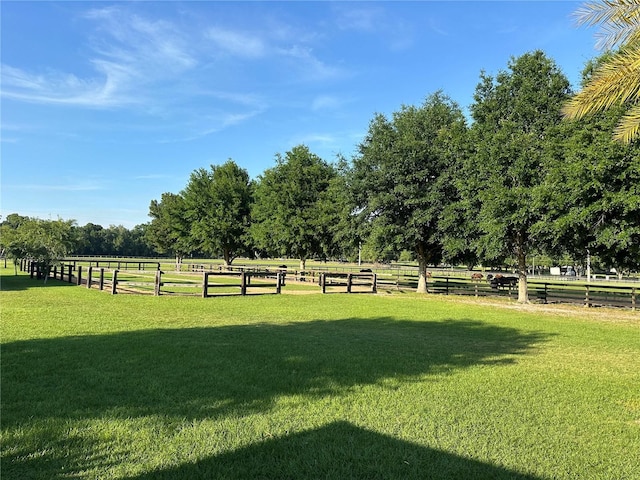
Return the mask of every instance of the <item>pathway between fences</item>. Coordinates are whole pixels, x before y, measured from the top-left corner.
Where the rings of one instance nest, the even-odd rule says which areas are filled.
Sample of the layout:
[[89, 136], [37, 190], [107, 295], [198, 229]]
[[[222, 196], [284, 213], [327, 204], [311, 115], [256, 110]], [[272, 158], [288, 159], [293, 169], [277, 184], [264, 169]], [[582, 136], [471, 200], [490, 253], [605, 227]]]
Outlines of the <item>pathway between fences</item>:
[[[380, 289], [393, 290], [414, 290], [417, 285], [417, 277], [408, 275], [401, 277], [370, 272], [349, 273], [318, 271], [297, 272], [279, 268], [272, 271], [259, 271], [243, 268], [236, 268], [232, 271], [200, 271], [200, 276], [178, 273], [168, 274], [160, 270], [109, 270], [103, 267], [84, 266], [72, 263], [63, 263], [54, 266], [48, 274], [50, 278], [107, 291], [113, 294], [122, 293], [160, 295], [190, 295], [204, 298], [227, 295], [281, 294], [286, 280], [301, 284], [317, 284], [321, 293], [377, 293]], [[565, 303], [588, 306], [609, 306], [636, 309], [639, 288], [634, 286], [579, 284], [575, 282], [551, 282], [528, 280], [530, 301], [542, 303]], [[511, 282], [500, 284], [482, 279], [460, 278], [434, 276], [427, 278], [427, 289], [429, 293], [448, 295], [503, 296], [513, 300], [517, 299], [517, 286]], [[20, 270], [30, 273], [31, 278], [43, 278], [45, 274], [36, 262], [25, 259], [20, 261]]]

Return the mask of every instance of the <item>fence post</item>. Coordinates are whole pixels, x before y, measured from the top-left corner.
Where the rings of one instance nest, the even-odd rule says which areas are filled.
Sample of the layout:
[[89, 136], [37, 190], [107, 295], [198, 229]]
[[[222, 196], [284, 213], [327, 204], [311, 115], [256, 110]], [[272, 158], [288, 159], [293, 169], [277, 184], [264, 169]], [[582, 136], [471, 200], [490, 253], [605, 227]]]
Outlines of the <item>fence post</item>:
[[241, 273], [241, 295], [246, 295], [247, 291], [247, 280], [246, 273], [247, 272], [243, 271]]
[[80, 265], [78, 265], [77, 270], [77, 280], [76, 284], [79, 286], [81, 285], [82, 277], [82, 266]]
[[53, 278], [54, 280], [57, 279], [57, 265], [54, 265], [53, 270]]
[[72, 276], [73, 266], [74, 265], [70, 264], [67, 266], [69, 267], [68, 278], [68, 283], [72, 283]]
[[34, 277], [35, 269], [35, 263], [34, 261], [30, 261], [29, 268], [30, 274], [30, 278], [32, 278]]
[[117, 277], [118, 271], [116, 268], [114, 271], [113, 269], [112, 281], [112, 285], [111, 294], [117, 294]]
[[104, 268], [100, 268], [99, 283], [99, 290], [104, 290]]
[[634, 286], [632, 289], [632, 311], [635, 311], [636, 309], [636, 289]]
[[446, 295], [450, 294], [449, 293], [449, 277], [447, 277], [449, 276], [445, 277], [446, 283]]
[[377, 293], [377, 275], [375, 272], [372, 277], [372, 293]]
[[157, 270], [155, 276], [154, 291], [154, 295], [159, 297], [160, 293], [161, 281], [161, 276], [162, 272], [159, 270]]
[[352, 285], [352, 275], [353, 274], [349, 273], [347, 275], [347, 293], [351, 293]]
[[475, 296], [477, 299], [478, 295], [478, 282], [475, 282], [474, 288], [475, 292]]
[[209, 273], [205, 271], [204, 273], [203, 271], [203, 298], [207, 298], [208, 296], [208, 281]]
[[276, 294], [281, 294], [281, 273], [279, 272], [277, 272], [276, 277]]
[[590, 307], [590, 297], [589, 292], [590, 294], [589, 284], [585, 285], [586, 292], [585, 295], [585, 307]]
[[91, 288], [92, 278], [92, 272], [93, 268], [90, 263], [90, 266], [88, 267], [87, 276], [87, 288], [89, 289]]
[[322, 293], [325, 294], [326, 292], [326, 273], [322, 273], [320, 278], [321, 288]]

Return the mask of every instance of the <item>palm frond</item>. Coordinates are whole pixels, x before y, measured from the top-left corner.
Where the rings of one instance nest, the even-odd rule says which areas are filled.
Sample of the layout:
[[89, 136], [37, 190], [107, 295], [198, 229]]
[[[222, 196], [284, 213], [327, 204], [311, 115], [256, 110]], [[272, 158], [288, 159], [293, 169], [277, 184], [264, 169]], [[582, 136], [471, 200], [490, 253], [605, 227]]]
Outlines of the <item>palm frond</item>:
[[568, 102], [563, 108], [563, 115], [568, 118], [581, 118], [589, 114], [606, 109], [613, 105], [628, 102], [636, 102], [640, 97], [640, 42], [622, 49], [605, 62], [599, 66], [585, 87]]
[[614, 131], [614, 139], [615, 139], [623, 143], [630, 143], [639, 137], [640, 133], [640, 104], [631, 108], [622, 118]]
[[636, 37], [640, 28], [640, 0], [602, 0], [600, 1], [589, 1], [582, 5], [573, 15], [579, 25], [592, 26], [600, 25], [602, 30], [598, 35], [597, 48], [611, 49], [618, 45], [628, 43]]

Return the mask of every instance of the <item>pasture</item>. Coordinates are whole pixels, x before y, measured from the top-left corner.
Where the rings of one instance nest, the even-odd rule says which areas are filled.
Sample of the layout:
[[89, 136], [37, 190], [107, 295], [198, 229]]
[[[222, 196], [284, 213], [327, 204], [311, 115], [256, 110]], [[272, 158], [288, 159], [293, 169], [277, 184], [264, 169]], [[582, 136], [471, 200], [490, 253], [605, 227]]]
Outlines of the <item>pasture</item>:
[[1, 352], [1, 474], [6, 479], [225, 479], [376, 478], [607, 479], [640, 478], [640, 314], [631, 311], [542, 305], [519, 306], [504, 300], [404, 293], [369, 295], [321, 295], [298, 295], [228, 296], [206, 299], [182, 296], [113, 295], [55, 280], [42, 282], [4, 268], [1, 279], [2, 337]]

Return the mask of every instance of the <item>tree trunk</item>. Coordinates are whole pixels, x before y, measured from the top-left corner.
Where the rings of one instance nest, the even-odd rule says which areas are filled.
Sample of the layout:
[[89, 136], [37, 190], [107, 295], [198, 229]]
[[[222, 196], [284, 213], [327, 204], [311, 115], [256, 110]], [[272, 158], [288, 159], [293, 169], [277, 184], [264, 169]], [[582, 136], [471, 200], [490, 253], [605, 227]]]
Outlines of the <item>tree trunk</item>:
[[305, 271], [306, 267], [306, 258], [300, 258], [300, 271], [303, 272]]
[[231, 255], [229, 251], [230, 250], [225, 249], [223, 252], [224, 264], [224, 266], [228, 268], [231, 265], [232, 261]]
[[526, 257], [525, 253], [524, 248], [520, 247], [518, 250], [518, 274], [519, 278], [518, 287], [518, 303], [529, 303], [528, 290], [527, 280]]
[[419, 277], [418, 282], [417, 293], [428, 293], [427, 288], [427, 262], [423, 251], [420, 251], [423, 249], [419, 249], [418, 256], [418, 265]]

